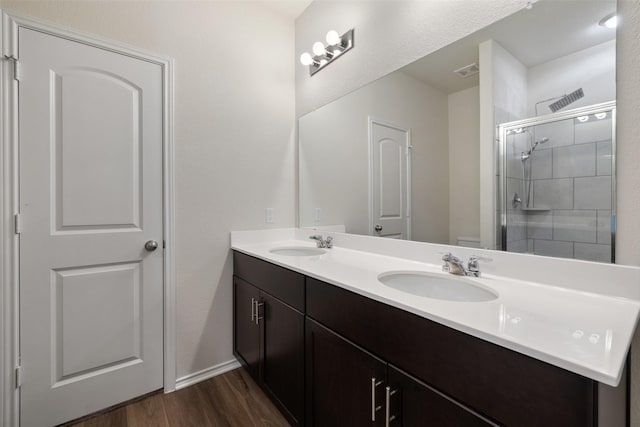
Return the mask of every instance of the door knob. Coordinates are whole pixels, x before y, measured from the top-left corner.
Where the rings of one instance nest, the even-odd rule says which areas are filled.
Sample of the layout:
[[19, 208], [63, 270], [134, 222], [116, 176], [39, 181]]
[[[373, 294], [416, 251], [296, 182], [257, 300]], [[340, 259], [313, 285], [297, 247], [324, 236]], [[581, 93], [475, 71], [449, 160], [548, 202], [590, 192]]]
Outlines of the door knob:
[[378, 225], [377, 224], [374, 228], [375, 231], [377, 232], [381, 232], [383, 228], [382, 226]]
[[155, 251], [158, 247], [158, 242], [154, 240], [150, 240], [146, 242], [144, 246], [145, 249], [150, 252]]

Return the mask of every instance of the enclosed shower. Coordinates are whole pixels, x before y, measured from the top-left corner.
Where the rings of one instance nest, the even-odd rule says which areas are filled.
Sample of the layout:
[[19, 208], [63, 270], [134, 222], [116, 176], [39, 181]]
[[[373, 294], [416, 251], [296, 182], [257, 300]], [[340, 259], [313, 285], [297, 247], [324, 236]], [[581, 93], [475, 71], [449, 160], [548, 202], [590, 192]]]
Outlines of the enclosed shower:
[[500, 158], [499, 186], [501, 195], [499, 208], [497, 246], [508, 251], [603, 262], [614, 262], [615, 216], [615, 101], [503, 124], [498, 127]]

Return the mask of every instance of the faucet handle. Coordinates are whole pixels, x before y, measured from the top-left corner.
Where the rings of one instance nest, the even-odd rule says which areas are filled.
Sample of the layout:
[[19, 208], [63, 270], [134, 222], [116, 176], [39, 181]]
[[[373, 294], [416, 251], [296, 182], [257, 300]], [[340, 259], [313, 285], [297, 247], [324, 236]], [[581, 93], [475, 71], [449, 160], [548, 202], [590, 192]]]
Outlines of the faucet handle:
[[469, 260], [468, 261], [467, 270], [472, 276], [479, 277], [481, 273], [480, 270], [480, 266], [479, 261], [481, 260], [486, 261], [484, 260], [489, 261], [489, 262], [493, 260], [491, 258], [487, 258], [476, 256], [470, 256]]
[[324, 242], [326, 248], [331, 249], [333, 246], [332, 242], [333, 238], [334, 237], [328, 236], [327, 236]]
[[468, 270], [471, 271], [479, 271], [479, 258], [478, 258], [475, 256], [471, 256], [468, 261]]

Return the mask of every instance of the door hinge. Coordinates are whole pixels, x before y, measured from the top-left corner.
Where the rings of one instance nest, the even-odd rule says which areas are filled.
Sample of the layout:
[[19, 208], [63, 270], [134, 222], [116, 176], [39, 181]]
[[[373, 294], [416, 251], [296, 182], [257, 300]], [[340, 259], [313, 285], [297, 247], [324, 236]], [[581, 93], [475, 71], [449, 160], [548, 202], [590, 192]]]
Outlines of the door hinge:
[[15, 388], [20, 388], [23, 383], [23, 377], [22, 368], [21, 366], [17, 366], [15, 369]]
[[22, 223], [21, 214], [15, 214], [14, 217], [14, 228], [15, 234], [20, 234], [22, 231]]
[[21, 67], [20, 63], [16, 57], [12, 56], [5, 56], [5, 59], [11, 61], [13, 64], [13, 75], [15, 80], [20, 81], [21, 77]]
[[21, 71], [22, 73], [21, 63], [16, 59], [14, 59], [14, 79], [18, 81], [18, 83], [21, 79]]

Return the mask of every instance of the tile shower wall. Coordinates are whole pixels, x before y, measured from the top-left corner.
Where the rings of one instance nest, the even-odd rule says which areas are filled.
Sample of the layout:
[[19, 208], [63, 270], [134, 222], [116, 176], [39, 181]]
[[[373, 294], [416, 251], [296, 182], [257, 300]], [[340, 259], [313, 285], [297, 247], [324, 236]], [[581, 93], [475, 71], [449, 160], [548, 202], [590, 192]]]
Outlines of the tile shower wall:
[[[611, 241], [610, 222], [612, 199], [612, 122], [611, 117], [609, 113], [605, 118], [599, 119], [592, 115], [584, 122], [576, 118], [537, 126], [532, 130], [536, 139], [549, 138], [547, 144], [539, 145], [531, 157], [532, 193], [528, 209], [523, 202], [523, 207], [513, 220], [514, 227], [521, 228], [525, 222], [527, 244], [526, 251], [541, 255], [574, 258], [592, 261], [611, 262]], [[512, 249], [522, 252], [522, 243], [517, 242]], [[522, 238], [522, 232], [518, 231], [513, 240]]]

